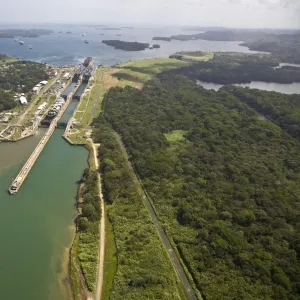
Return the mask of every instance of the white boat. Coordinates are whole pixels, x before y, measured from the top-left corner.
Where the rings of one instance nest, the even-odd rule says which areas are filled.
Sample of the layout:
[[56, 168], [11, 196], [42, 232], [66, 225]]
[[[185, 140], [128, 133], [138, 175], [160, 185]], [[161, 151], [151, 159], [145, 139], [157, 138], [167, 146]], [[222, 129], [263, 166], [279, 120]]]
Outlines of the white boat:
[[31, 44], [30, 46], [29, 44], [29, 49], [33, 49]]
[[21, 45], [24, 45], [24, 41], [19, 41], [20, 46]]

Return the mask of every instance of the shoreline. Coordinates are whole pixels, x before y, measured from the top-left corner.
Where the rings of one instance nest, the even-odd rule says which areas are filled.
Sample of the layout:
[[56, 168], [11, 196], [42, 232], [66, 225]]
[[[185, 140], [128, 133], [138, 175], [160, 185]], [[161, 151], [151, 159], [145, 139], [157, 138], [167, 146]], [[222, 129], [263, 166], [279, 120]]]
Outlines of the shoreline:
[[[78, 186], [75, 205], [77, 212], [73, 220], [74, 231], [71, 245], [68, 250], [67, 263], [67, 276], [72, 298], [74, 300], [86, 298], [92, 300], [95, 296], [97, 300], [101, 299], [104, 268], [103, 269], [104, 264], [105, 230], [105, 212], [104, 201], [102, 197], [100, 173], [98, 176], [99, 199], [101, 208], [101, 216], [99, 220], [99, 241], [97, 271], [96, 287], [93, 292], [88, 291], [87, 284], [80, 267], [76, 265], [77, 254], [73, 253], [76, 249], [78, 241], [79, 233], [76, 229], [76, 220], [80, 215], [80, 211], [78, 205], [81, 203], [80, 198], [80, 191], [82, 187], [81, 182]], [[90, 139], [84, 144], [76, 144], [71, 141], [65, 136], [62, 137], [72, 146], [83, 146], [88, 152], [88, 156], [87, 160], [89, 169], [98, 169], [98, 165], [96, 144]], [[72, 270], [73, 266], [76, 270]], [[103, 268], [100, 268], [101, 264]]]

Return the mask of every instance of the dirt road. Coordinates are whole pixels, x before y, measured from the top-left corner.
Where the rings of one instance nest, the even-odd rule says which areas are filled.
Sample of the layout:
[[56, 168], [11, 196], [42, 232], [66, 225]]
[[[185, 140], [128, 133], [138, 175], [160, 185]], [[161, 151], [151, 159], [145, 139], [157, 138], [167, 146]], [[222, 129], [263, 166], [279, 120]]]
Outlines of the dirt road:
[[[101, 207], [101, 219], [99, 229], [99, 236], [100, 234], [99, 243], [99, 254], [98, 271], [97, 288], [96, 286], [95, 300], [100, 300], [101, 298], [103, 282], [104, 261], [105, 241], [105, 210], [103, 197], [101, 187], [101, 180], [100, 175], [98, 172], [98, 177], [97, 184], [100, 197]], [[97, 170], [99, 167], [96, 145], [92, 142], [93, 147], [93, 151], [95, 163]]]

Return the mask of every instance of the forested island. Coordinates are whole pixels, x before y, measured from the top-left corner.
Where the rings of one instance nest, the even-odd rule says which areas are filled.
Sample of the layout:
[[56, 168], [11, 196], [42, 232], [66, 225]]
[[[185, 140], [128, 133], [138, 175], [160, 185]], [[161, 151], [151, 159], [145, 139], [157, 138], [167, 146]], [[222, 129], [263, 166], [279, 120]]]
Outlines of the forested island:
[[[206, 300], [256, 299], [265, 300], [300, 299], [300, 229], [299, 225], [300, 207], [300, 143], [297, 131], [292, 131], [299, 123], [300, 100], [299, 95], [284, 96], [277, 93], [230, 87], [225, 87], [219, 91], [206, 90], [185, 76], [184, 72], [165, 72], [154, 80], [145, 84], [142, 90], [129, 87], [112, 89], [105, 95], [103, 105], [104, 111], [94, 123], [95, 128], [94, 135], [95, 140], [101, 142], [100, 155], [102, 161], [101, 170], [103, 175], [105, 199], [111, 207], [110, 216], [119, 232], [127, 226], [127, 217], [134, 215], [134, 204], [139, 196], [132, 188], [133, 184], [119, 146], [116, 140], [114, 131], [120, 135], [127, 150], [131, 161], [151, 199], [159, 218], [191, 275], [196, 286]], [[122, 291], [126, 296], [135, 291], [158, 291], [165, 281], [164, 273], [159, 274], [147, 264], [147, 272], [132, 275], [128, 285]], [[118, 282], [126, 282], [124, 275], [130, 268], [130, 262], [123, 258], [124, 251], [136, 251], [137, 244], [142, 256], [147, 254], [143, 251], [146, 239], [152, 242], [144, 228], [132, 230], [130, 235], [120, 241], [122, 262], [120, 266], [124, 270], [117, 275]], [[266, 60], [265, 66], [273, 66], [275, 62]], [[264, 112], [268, 120], [258, 118]], [[121, 237], [127, 234], [125, 230]]]
[[172, 39], [168, 37], [153, 37], [153, 40], [170, 41], [172, 40]]
[[0, 38], [6, 38], [25, 37], [29, 37], [34, 38], [38, 37], [42, 35], [49, 35], [53, 33], [53, 31], [52, 30], [40, 29], [1, 29], [0, 32]]
[[126, 51], [142, 51], [148, 48], [149, 48], [150, 44], [148, 43], [130, 42], [123, 41], [117, 40], [103, 40], [102, 43], [106, 44], [106, 45], [114, 47], [116, 49], [120, 49]]
[[14, 100], [14, 95], [17, 93], [26, 93], [32, 90], [33, 87], [42, 80], [46, 80], [50, 77], [47, 72], [47, 66], [44, 64], [26, 61], [16, 61], [16, 62], [5, 64], [0, 65], [0, 112], [4, 110], [8, 110], [13, 108], [20, 102]]
[[241, 45], [249, 47], [249, 49], [259, 51], [269, 52], [275, 55], [283, 62], [300, 63], [300, 35], [299, 31], [288, 31], [288, 33], [277, 33], [263, 30], [259, 31], [243, 30], [219, 30], [214, 31], [207, 31], [203, 33], [199, 33], [186, 35], [187, 34], [174, 35], [170, 37], [156, 37], [152, 39], [169, 40], [179, 40], [184, 41], [195, 40], [226, 41], [245, 41]]
[[[179, 70], [172, 70], [171, 73], [183, 74], [192, 79], [196, 79], [208, 82], [223, 84], [245, 83], [249, 83], [252, 81], [258, 81], [282, 83], [300, 82], [300, 68], [295, 67], [277, 68], [281, 60], [275, 55], [259, 54], [225, 53], [214, 53], [213, 59], [206, 61], [200, 61], [185, 67]], [[172, 56], [171, 57], [182, 59], [183, 54], [179, 53]]]

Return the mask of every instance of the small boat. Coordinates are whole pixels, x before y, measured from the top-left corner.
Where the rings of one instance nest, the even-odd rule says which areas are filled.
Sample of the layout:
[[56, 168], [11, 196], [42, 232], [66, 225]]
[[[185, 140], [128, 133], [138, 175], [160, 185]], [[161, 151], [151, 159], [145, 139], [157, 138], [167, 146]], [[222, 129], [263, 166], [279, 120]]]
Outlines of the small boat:
[[87, 33], [83, 33], [82, 36], [85, 36], [86, 34]]
[[32, 45], [29, 45], [29, 48], [30, 50], [33, 49]]
[[24, 45], [24, 41], [19, 41], [20, 46], [21, 45]]
[[123, 36], [121, 34], [117, 34], [117, 36]]
[[89, 44], [89, 41], [87, 40], [84, 41], [86, 42], [84, 43]]

